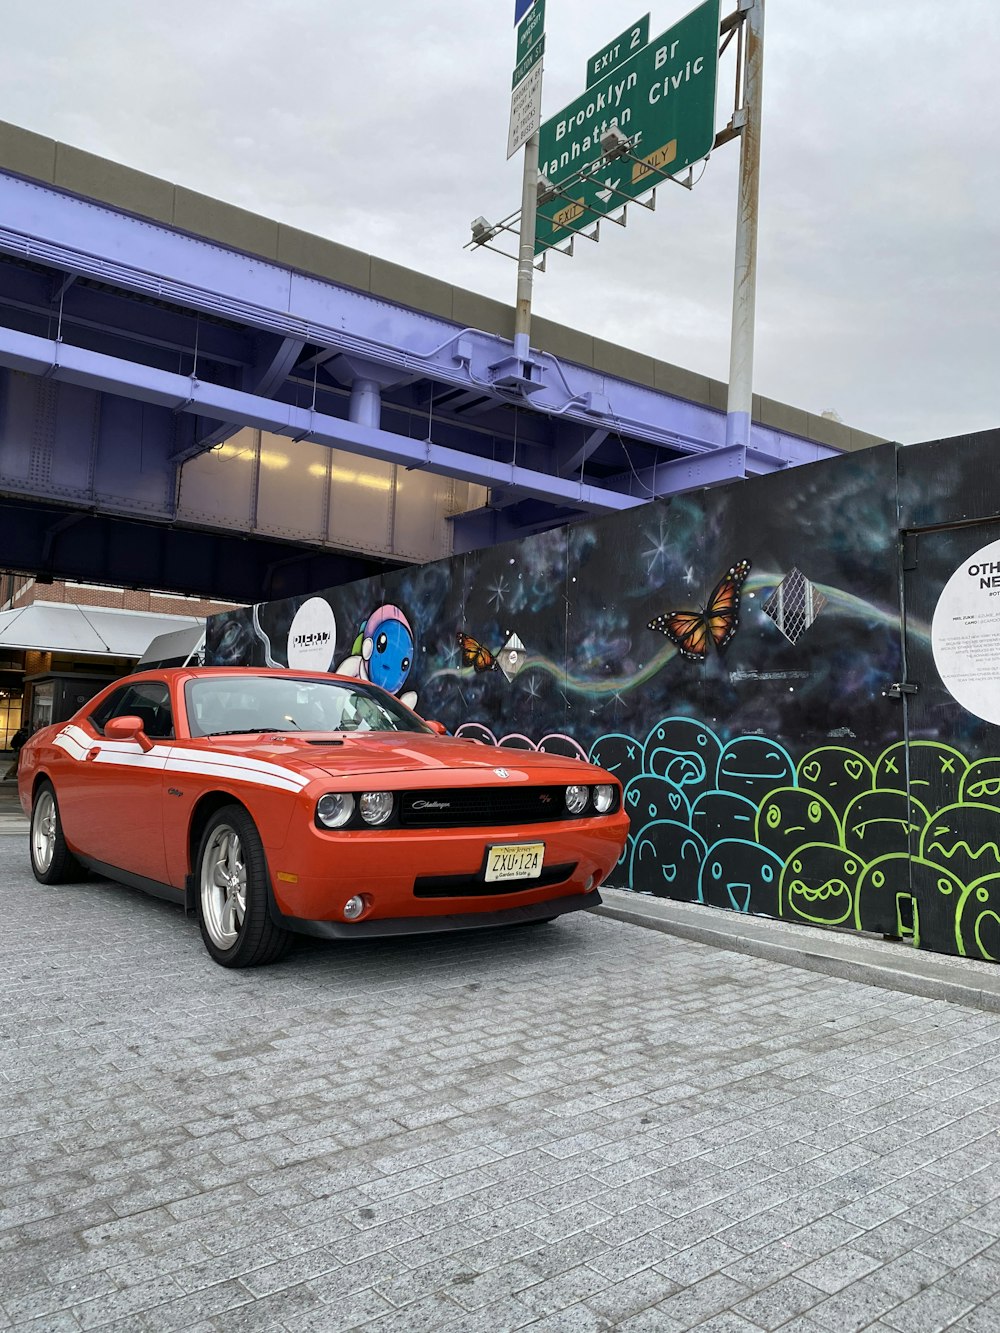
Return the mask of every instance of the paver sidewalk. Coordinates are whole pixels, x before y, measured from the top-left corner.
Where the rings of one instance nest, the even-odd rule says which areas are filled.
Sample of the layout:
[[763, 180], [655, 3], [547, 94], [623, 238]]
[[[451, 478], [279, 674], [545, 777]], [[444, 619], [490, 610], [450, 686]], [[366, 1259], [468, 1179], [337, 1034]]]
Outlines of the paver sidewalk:
[[31, 879], [23, 837], [0, 838], [0, 1330], [199, 1330], [589, 1330], [826, 1333], [860, 1329], [997, 1333], [1000, 1318], [1000, 1016], [793, 968], [589, 914], [548, 927], [340, 946], [307, 944], [275, 968], [229, 973], [208, 960], [194, 924], [174, 908], [100, 881], [49, 890]]

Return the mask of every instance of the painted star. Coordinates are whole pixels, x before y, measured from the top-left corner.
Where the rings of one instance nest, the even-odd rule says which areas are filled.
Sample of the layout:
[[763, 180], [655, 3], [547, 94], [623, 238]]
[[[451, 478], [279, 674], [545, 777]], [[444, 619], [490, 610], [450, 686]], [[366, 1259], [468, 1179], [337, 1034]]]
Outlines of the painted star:
[[509, 585], [502, 574], [497, 579], [495, 583], [489, 586], [489, 596], [488, 600], [498, 611], [503, 605], [507, 594], [509, 590]]
[[654, 538], [651, 534], [646, 534], [647, 538], [651, 543], [648, 549], [643, 552], [643, 556], [647, 559], [647, 576], [652, 576], [658, 562], [663, 561], [665, 565], [668, 548], [668, 538], [662, 520], [659, 525], [658, 537]]

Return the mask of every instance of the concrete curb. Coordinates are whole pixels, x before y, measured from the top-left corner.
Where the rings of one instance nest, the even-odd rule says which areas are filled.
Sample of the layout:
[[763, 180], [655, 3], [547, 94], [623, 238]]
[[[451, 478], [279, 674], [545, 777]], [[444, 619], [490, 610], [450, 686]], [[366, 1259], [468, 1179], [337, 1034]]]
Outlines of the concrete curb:
[[1000, 965], [917, 951], [904, 944], [757, 917], [695, 904], [682, 903], [602, 887], [603, 905], [592, 910], [598, 915], [708, 945], [867, 985], [955, 1003], [990, 1012], [1000, 1012]]

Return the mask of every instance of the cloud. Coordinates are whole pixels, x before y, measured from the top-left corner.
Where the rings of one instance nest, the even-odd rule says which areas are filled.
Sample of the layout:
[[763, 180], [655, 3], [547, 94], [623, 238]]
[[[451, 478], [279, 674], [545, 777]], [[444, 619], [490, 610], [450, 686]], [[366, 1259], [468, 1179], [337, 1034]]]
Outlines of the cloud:
[[[463, 251], [472, 216], [500, 218], [520, 203], [520, 157], [504, 162], [514, 39], [511, 0], [382, 0], [378, 6], [322, 0], [172, 0], [171, 5], [139, 6], [130, 0], [52, 0], [5, 14], [0, 115], [18, 124], [512, 304], [516, 266], [487, 253]], [[993, 9], [980, 0], [945, 7], [932, 0], [883, 0], [861, 7], [797, 0], [767, 12], [755, 390], [817, 413], [829, 407], [858, 428], [908, 441], [996, 426], [995, 353], [999, 332], [995, 235], [1000, 189], [993, 163], [994, 84], [1000, 41]], [[630, 208], [627, 230], [605, 226], [599, 246], [579, 243], [573, 260], [554, 257], [536, 283], [535, 312], [715, 378], [727, 379], [738, 144], [717, 150], [695, 190], [661, 187], [655, 213]], [[583, 90], [586, 59], [637, 17], [617, 0], [549, 0], [544, 112], [551, 115]], [[724, 58], [716, 123], [725, 124], [732, 106], [732, 51]], [[682, 4], [652, 14], [654, 36], [684, 15]]]

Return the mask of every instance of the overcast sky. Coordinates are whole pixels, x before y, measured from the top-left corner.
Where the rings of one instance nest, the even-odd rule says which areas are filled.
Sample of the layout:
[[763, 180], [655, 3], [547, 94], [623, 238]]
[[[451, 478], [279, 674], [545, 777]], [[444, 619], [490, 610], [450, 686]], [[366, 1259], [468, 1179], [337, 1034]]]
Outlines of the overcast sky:
[[[50, 0], [5, 6], [0, 62], [0, 118], [513, 304], [517, 267], [494, 254], [463, 251], [472, 217], [499, 218], [519, 206], [521, 156], [505, 162], [511, 72], [514, 60], [513, 0], [111, 0]], [[1000, 426], [1000, 183], [996, 88], [1000, 66], [1000, 20], [993, 0], [768, 0], [766, 30], [755, 391], [810, 411], [832, 410], [852, 426], [907, 442]], [[661, 187], [655, 213], [632, 208], [627, 231], [607, 225], [597, 246], [578, 241], [574, 259], [553, 256], [535, 288], [534, 312], [721, 380], [728, 374], [738, 143], [716, 151], [695, 191]], [[544, 116], [548, 118], [584, 90], [586, 59], [646, 11], [642, 0], [547, 0]], [[658, 35], [694, 7], [688, 0], [652, 0], [651, 35]], [[717, 126], [732, 114], [731, 56], [721, 70]]]

